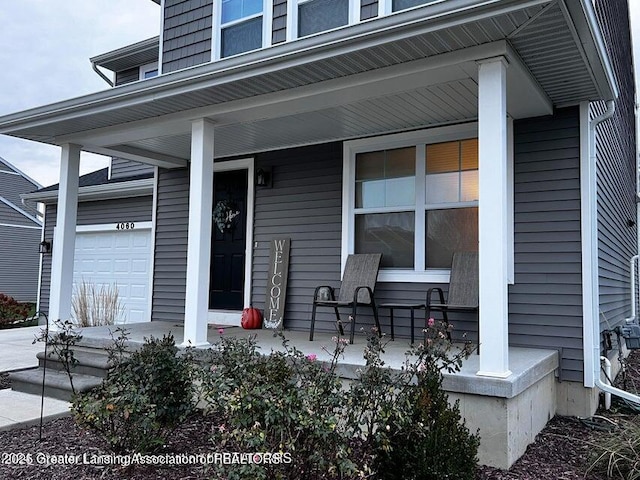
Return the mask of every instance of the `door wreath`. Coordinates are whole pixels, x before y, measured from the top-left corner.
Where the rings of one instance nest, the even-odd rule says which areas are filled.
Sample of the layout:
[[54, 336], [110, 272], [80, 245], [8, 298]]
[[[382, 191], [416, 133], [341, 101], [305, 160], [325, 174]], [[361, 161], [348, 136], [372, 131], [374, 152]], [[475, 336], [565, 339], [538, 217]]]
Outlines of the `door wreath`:
[[226, 200], [222, 200], [217, 202], [213, 212], [213, 218], [218, 230], [222, 233], [232, 231], [234, 226], [234, 220], [241, 212], [238, 210]]

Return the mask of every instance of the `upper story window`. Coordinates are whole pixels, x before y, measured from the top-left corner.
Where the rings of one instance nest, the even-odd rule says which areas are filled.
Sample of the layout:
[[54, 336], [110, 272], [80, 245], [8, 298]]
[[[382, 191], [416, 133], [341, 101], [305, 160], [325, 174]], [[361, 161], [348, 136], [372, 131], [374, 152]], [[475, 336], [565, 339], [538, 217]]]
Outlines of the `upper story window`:
[[345, 143], [343, 223], [343, 256], [352, 253], [383, 253], [380, 281], [446, 281], [454, 251], [478, 251], [478, 145], [475, 126], [462, 126], [361, 140]]
[[219, 0], [219, 4], [217, 19], [220, 25], [216, 31], [220, 32], [216, 36], [215, 58], [223, 58], [258, 49], [269, 45], [270, 33], [268, 25], [268, 16], [264, 12], [269, 12], [267, 0]]
[[356, 4], [353, 0], [290, 0], [288, 3], [288, 29], [287, 27], [288, 40], [291, 40], [327, 31], [357, 22], [354, 16], [357, 9]]
[[141, 66], [139, 70], [139, 79], [142, 80], [154, 77], [158, 75], [159, 71], [158, 66], [158, 62], [154, 62], [149, 64]]
[[443, 0], [380, 0], [378, 4], [379, 6], [379, 15], [381, 16], [415, 7], [427, 5], [437, 3], [439, 3]]

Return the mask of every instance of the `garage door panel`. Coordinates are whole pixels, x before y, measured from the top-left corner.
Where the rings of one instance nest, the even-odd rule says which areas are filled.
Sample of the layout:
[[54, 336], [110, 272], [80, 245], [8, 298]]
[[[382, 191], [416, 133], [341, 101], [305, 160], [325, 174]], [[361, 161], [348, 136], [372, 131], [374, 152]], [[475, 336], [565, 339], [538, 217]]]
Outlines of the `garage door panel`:
[[151, 233], [149, 229], [108, 232], [77, 232], [74, 267], [74, 287], [83, 281], [94, 284], [98, 290], [103, 286], [107, 287], [117, 285], [119, 298], [123, 307], [123, 320], [128, 323], [150, 321], [149, 304], [149, 292], [151, 245]]

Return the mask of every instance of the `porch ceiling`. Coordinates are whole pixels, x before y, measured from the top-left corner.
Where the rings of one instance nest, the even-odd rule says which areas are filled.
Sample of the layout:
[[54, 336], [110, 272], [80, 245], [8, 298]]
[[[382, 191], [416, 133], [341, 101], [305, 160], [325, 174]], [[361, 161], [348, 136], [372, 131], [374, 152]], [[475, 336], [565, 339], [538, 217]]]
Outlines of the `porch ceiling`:
[[477, 114], [477, 69], [472, 60], [491, 56], [497, 45], [502, 45], [519, 67], [509, 85], [509, 110], [513, 117], [547, 114], [551, 105], [567, 105], [586, 100], [609, 99], [616, 97], [607, 59], [602, 58], [590, 27], [588, 0], [528, 0], [505, 0], [490, 2], [475, 0], [443, 2], [233, 58], [180, 71], [60, 103], [0, 117], [0, 133], [53, 144], [73, 142], [82, 144], [86, 150], [110, 154], [137, 152], [134, 159], [166, 164], [189, 157], [189, 125], [192, 118], [207, 117], [216, 122], [216, 156], [236, 155], [302, 144], [334, 140], [473, 119]]

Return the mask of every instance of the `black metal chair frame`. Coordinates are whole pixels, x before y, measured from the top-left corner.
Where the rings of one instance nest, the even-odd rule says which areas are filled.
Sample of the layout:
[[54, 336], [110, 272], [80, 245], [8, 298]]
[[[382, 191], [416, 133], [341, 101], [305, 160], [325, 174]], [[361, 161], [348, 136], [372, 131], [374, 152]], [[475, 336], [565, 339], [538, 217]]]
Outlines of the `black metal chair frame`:
[[[323, 285], [316, 287], [314, 294], [311, 321], [309, 340], [313, 341], [317, 307], [328, 307], [333, 308], [336, 316], [336, 322], [339, 333], [344, 336], [344, 330], [339, 310], [340, 307], [346, 307], [351, 308], [351, 319], [350, 338], [349, 343], [353, 344], [354, 340], [357, 314], [357, 307], [368, 306], [372, 308], [376, 327], [379, 336], [381, 336], [381, 331], [378, 314], [378, 309], [376, 305], [374, 296], [375, 280], [372, 286], [366, 285], [362, 285], [355, 287], [352, 299], [348, 292], [344, 292], [341, 285], [340, 292], [340, 297], [336, 299], [334, 287], [327, 285]], [[367, 256], [376, 262], [375, 277], [376, 279], [382, 254], [355, 254], [349, 256], [341, 284], [344, 285], [348, 275], [350, 275], [349, 269], [349, 265], [354, 261], [354, 257], [362, 257]], [[321, 289], [328, 289], [330, 299], [319, 299], [318, 296]], [[363, 298], [368, 295], [369, 301], [362, 301]]]

